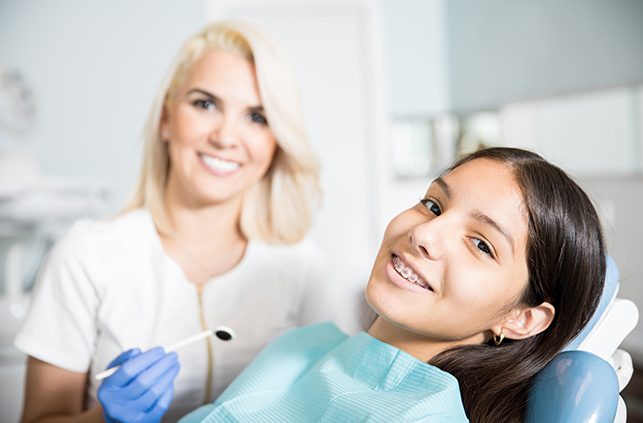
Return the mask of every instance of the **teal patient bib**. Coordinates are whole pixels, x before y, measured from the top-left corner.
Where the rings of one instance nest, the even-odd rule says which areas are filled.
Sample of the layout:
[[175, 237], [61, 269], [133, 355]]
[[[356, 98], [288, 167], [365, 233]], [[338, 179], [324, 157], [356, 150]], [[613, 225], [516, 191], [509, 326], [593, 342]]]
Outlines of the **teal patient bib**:
[[414, 422], [467, 422], [457, 381], [453, 376], [363, 332], [349, 338], [330, 322], [289, 331], [267, 346], [214, 403], [199, 408], [181, 419], [181, 423], [202, 422], [389, 422], [393, 421]]

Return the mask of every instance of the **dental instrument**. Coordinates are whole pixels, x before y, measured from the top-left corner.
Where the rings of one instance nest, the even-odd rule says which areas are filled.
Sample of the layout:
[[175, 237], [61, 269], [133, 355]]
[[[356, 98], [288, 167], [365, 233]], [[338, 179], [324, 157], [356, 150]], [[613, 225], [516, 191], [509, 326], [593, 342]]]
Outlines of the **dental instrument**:
[[[229, 341], [235, 338], [235, 332], [230, 328], [226, 326], [220, 326], [213, 330], [207, 330], [184, 339], [164, 348], [165, 352], [168, 353], [176, 350], [200, 340], [208, 338], [214, 335], [222, 341]], [[100, 373], [95, 376], [95, 380], [102, 380], [114, 374], [121, 366], [115, 366]]]

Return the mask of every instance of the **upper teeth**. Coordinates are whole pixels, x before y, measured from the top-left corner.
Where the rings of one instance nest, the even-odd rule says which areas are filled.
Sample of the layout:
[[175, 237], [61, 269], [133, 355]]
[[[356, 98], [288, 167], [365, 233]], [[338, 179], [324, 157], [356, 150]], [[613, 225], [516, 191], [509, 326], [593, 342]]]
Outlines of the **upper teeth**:
[[411, 268], [407, 267], [403, 261], [397, 256], [393, 256], [393, 264], [394, 268], [402, 277], [411, 282], [426, 289], [431, 290], [430, 286], [419, 277]]
[[203, 162], [209, 167], [215, 170], [225, 172], [230, 172], [235, 170], [240, 167], [240, 163], [224, 160], [216, 157], [205, 155], [201, 155]]

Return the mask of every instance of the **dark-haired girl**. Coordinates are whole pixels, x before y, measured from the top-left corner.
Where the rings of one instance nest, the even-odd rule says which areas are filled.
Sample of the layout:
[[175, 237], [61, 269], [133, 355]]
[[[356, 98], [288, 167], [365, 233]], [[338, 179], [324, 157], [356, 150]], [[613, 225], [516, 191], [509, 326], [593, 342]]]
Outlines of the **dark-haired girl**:
[[396, 217], [388, 225], [366, 289], [366, 300], [378, 316], [367, 332], [348, 337], [329, 323], [291, 331], [272, 343], [212, 405], [205, 406], [186, 416], [185, 421], [437, 421], [509, 422], [522, 420], [529, 390], [535, 375], [584, 327], [596, 307], [604, 281], [605, 253], [599, 219], [588, 197], [565, 173], [536, 154], [519, 149], [493, 148], [467, 155], [432, 182], [422, 200]]

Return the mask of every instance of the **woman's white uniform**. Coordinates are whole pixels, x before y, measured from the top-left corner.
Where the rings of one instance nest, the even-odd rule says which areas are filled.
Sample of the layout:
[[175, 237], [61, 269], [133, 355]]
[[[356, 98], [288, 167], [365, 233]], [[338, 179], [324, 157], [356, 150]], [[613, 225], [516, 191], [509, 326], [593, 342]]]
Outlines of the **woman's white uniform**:
[[[230, 271], [207, 282], [199, 295], [196, 286], [188, 280], [181, 267], [165, 253], [149, 212], [140, 208], [112, 220], [84, 221], [75, 224], [49, 255], [34, 289], [30, 311], [15, 341], [16, 346], [30, 356], [70, 371], [90, 373], [88, 392], [90, 405], [94, 404], [99, 383], [94, 379], [120, 352], [137, 346], [143, 350], [155, 346], [166, 346], [203, 330], [226, 324], [236, 332], [236, 338], [228, 343], [213, 339], [193, 344], [177, 351], [181, 368], [174, 385], [174, 400], [166, 416], [167, 420], [174, 420], [217, 396], [272, 338], [291, 327], [332, 318], [330, 289], [322, 284], [323, 261], [320, 252], [310, 240], [288, 246], [276, 246], [250, 241], [240, 263]], [[207, 341], [211, 343], [213, 361], [210, 365], [212, 371], [211, 398], [205, 398], [208, 363]]]

